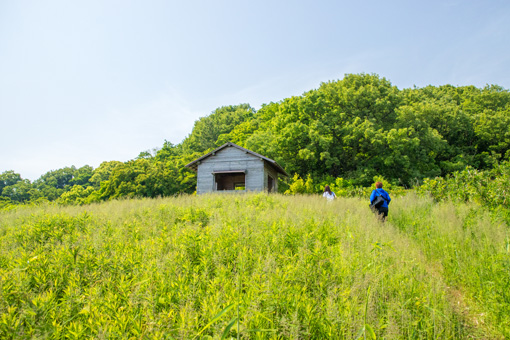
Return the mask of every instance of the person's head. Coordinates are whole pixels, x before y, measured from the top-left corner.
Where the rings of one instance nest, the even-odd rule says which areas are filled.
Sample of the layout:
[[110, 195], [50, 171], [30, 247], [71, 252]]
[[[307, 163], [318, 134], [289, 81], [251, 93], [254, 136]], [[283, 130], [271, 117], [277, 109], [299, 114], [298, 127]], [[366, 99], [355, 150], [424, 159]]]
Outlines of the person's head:
[[324, 189], [324, 192], [328, 192], [330, 195], [332, 193], [330, 188], [329, 185], [326, 185]]
[[383, 186], [382, 182], [376, 182], [375, 184], [376, 188], [382, 188]]

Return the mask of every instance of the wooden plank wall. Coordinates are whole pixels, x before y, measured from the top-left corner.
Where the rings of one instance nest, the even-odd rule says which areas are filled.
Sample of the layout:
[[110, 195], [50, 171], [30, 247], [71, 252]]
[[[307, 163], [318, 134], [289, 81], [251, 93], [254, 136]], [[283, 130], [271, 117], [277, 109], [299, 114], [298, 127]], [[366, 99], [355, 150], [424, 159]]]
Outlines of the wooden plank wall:
[[265, 181], [267, 181], [265, 174], [264, 164], [265, 162], [258, 157], [240, 150], [235, 147], [227, 147], [210, 156], [205, 159], [198, 165], [197, 178], [197, 194], [214, 191], [214, 177], [211, 172], [217, 171], [240, 170], [246, 170], [246, 179], [245, 183], [247, 191], [259, 191], [264, 190]]
[[264, 187], [267, 191], [268, 187], [268, 176], [272, 177], [274, 181], [274, 190], [271, 192], [277, 192], [278, 190], [278, 173], [269, 163], [265, 162], [264, 169]]

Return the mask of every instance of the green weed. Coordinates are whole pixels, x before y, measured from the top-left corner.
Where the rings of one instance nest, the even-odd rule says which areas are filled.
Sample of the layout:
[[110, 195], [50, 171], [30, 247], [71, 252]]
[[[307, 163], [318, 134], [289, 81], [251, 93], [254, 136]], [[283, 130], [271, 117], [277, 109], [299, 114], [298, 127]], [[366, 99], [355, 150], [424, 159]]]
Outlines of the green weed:
[[366, 200], [341, 197], [328, 205], [321, 197], [249, 194], [185, 196], [174, 198], [113, 201], [81, 207], [45, 205], [1, 211], [0, 220], [0, 338], [13, 339], [39, 338], [178, 339], [357, 339], [415, 339], [502, 338], [510, 336], [509, 251], [509, 227], [479, 206], [434, 203], [431, 199], [409, 195], [393, 199], [387, 223], [380, 223], [368, 209]]

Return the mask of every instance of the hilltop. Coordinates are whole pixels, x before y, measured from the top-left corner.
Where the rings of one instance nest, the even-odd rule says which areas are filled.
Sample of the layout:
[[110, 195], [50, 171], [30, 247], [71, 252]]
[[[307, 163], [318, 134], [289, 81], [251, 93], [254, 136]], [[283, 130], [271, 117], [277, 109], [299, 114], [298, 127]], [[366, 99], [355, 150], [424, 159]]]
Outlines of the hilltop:
[[473, 338], [500, 339], [510, 337], [510, 302], [508, 298], [509, 226], [482, 207], [472, 204], [435, 203], [429, 198], [421, 198], [411, 194], [393, 199], [389, 219], [384, 225], [371, 214], [364, 199], [342, 198], [330, 203], [317, 196], [287, 196], [262, 194], [181, 196], [177, 198], [119, 200], [86, 206], [41, 205], [0, 212], [0, 338], [71, 338], [230, 339], [239, 333], [242, 339], [304, 338], [313, 339], [383, 339], [460, 339]]
[[141, 152], [137, 158], [127, 162], [110, 161], [102, 163], [97, 169], [87, 166], [78, 169], [72, 166], [48, 172], [32, 183], [13, 171], [7, 171], [0, 175], [1, 196], [4, 201], [19, 202], [46, 200], [80, 204], [103, 201], [123, 197], [157, 197], [193, 192], [195, 187], [195, 174], [184, 167], [188, 162], [229, 141], [273, 159], [283, 166], [288, 173], [297, 175], [280, 185], [283, 192], [300, 179], [310, 178], [314, 184], [312, 192], [320, 191], [324, 184], [340, 180], [350, 187], [369, 186], [377, 175], [392, 184], [409, 188], [421, 184], [425, 178], [445, 177], [468, 167], [479, 170], [489, 170], [510, 159], [510, 92], [496, 85], [483, 87], [445, 85], [400, 90], [388, 80], [373, 74], [348, 74], [341, 80], [324, 83], [318, 88], [297, 96], [264, 105], [258, 111], [246, 104], [220, 107], [196, 122], [189, 136], [176, 146], [166, 141], [160, 149]]

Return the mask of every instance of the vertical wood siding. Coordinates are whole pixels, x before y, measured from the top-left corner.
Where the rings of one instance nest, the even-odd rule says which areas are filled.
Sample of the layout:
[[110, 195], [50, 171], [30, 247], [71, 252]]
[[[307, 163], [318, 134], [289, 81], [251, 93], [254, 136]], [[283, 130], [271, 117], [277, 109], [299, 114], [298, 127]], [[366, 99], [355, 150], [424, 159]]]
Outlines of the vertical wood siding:
[[267, 183], [267, 178], [265, 167], [265, 161], [251, 154], [245, 152], [234, 147], [227, 147], [220, 150], [214, 154], [202, 160], [197, 169], [197, 194], [210, 192], [215, 190], [214, 185], [214, 178], [213, 171], [246, 170], [245, 185], [247, 191], [260, 191], [265, 190]]
[[263, 163], [265, 163], [264, 168], [264, 186], [265, 190], [268, 190], [268, 176], [272, 177], [274, 181], [274, 187], [273, 192], [277, 192], [278, 188], [278, 172], [270, 165], [266, 162]]

